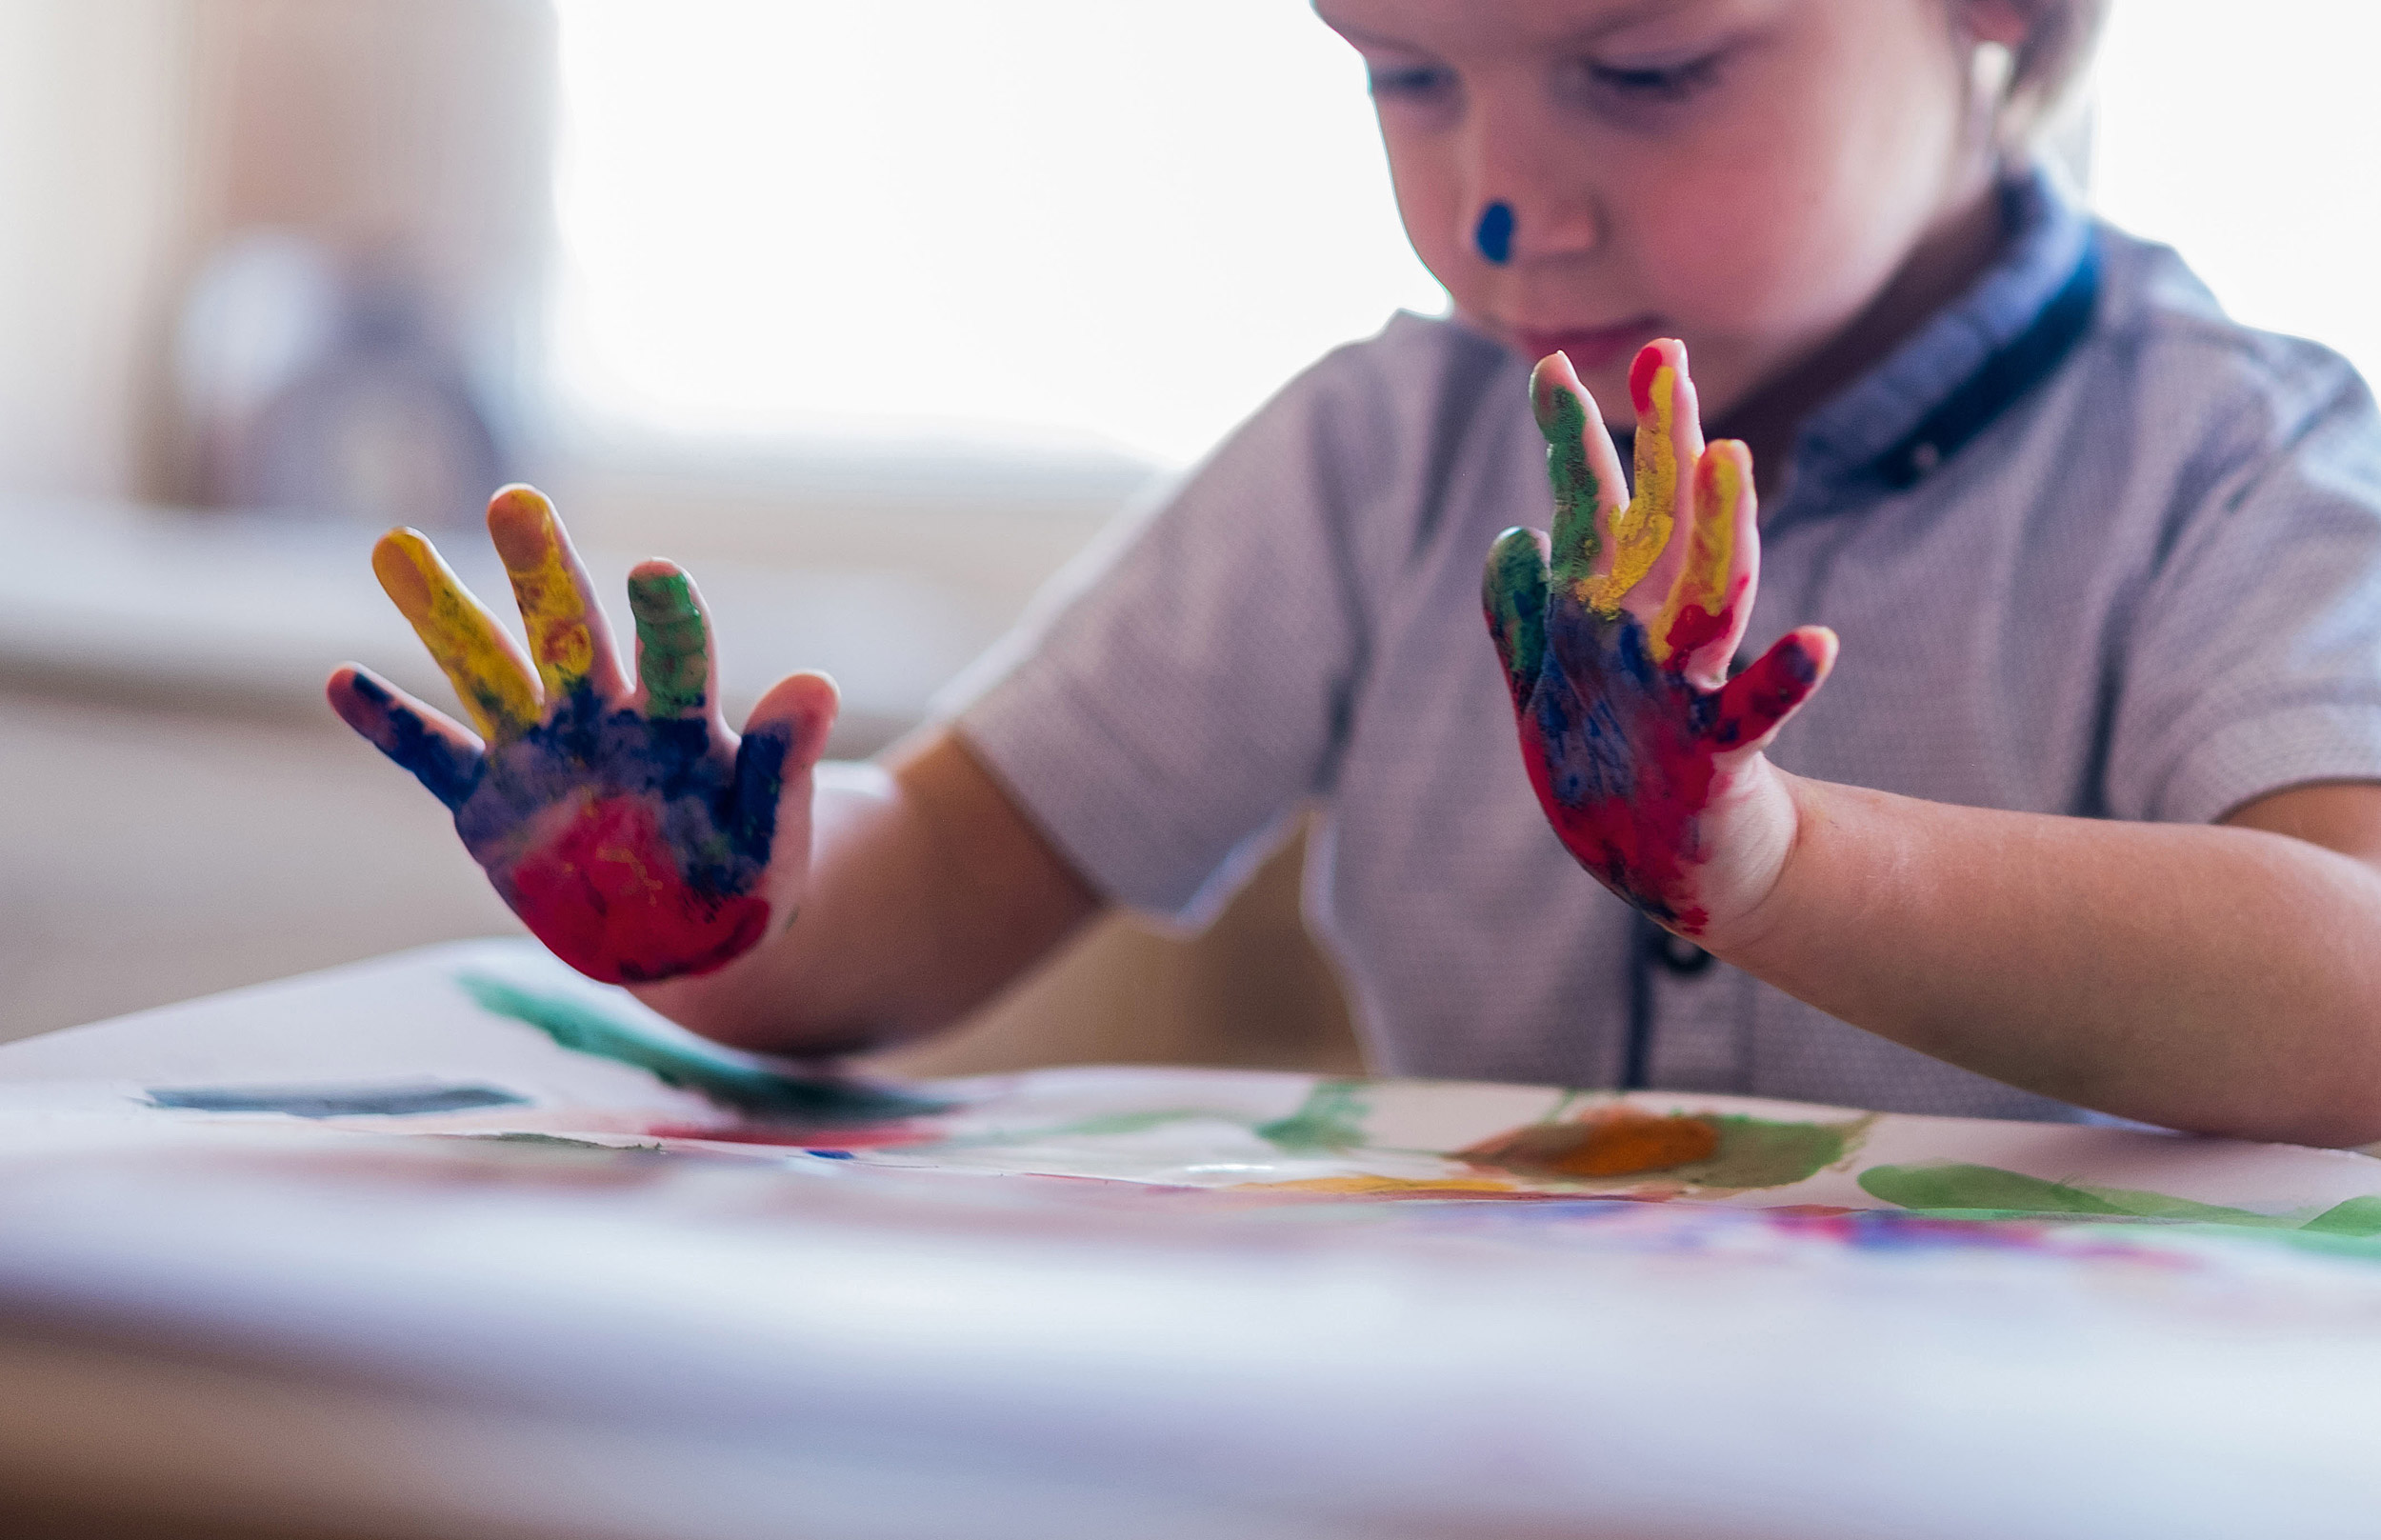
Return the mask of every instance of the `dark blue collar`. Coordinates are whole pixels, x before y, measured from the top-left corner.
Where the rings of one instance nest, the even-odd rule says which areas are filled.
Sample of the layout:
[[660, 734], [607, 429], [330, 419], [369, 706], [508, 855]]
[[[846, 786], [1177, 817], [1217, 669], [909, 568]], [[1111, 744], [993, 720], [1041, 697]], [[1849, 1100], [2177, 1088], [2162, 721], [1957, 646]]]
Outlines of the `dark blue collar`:
[[1909, 488], [1961, 450], [2000, 414], [2053, 370], [2090, 325], [2099, 288], [2099, 253], [2091, 226], [2038, 170], [2002, 187], [2009, 240], [2001, 257], [1971, 288], [1881, 362], [1824, 404], [1803, 424], [1794, 443], [1791, 483], [1769, 522], [1830, 511], [1856, 495]]

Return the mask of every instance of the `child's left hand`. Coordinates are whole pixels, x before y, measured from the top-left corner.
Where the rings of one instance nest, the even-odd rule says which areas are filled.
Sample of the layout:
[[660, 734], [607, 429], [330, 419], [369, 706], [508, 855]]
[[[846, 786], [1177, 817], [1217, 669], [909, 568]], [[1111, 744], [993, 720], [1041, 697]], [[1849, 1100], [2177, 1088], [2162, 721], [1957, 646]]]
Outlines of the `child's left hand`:
[[456, 830], [510, 907], [565, 963], [602, 982], [638, 984], [710, 972], [748, 951], [790, 920], [808, 878], [811, 773], [835, 715], [834, 687], [820, 674], [794, 674], [765, 694], [738, 737], [722, 717], [708, 617], [687, 575], [669, 562], [641, 563], [628, 580], [637, 636], [637, 689], [625, 680], [601, 605], [550, 503], [530, 488], [507, 487], [490, 503], [489, 524], [529, 629], [527, 658], [417, 530], [393, 530], [374, 548], [374, 571], [453, 683], [480, 736], [353, 665], [333, 673], [328, 694], [337, 714], [430, 790], [453, 812]]
[[1726, 671], [1749, 622], [1759, 570], [1756, 504], [1750, 452], [1734, 440], [1704, 446], [1683, 345], [1665, 339], [1641, 351], [1630, 376], [1637, 414], [1635, 495], [1624, 505], [1617, 455], [1593, 405], [1563, 354], [1543, 359], [1531, 377], [1533, 407], [1546, 438], [1556, 506], [1550, 571], [1548, 536], [1528, 529], [1508, 530], [1492, 547], [1484, 581], [1484, 605], [1514, 702], [1526, 768], [1551, 824], [1574, 857], [1618, 895], [1682, 935], [1714, 938], [1753, 910], [1773, 887], [1798, 829], [1794, 798], [1761, 750], [1828, 674], [1837, 650], [1833, 633], [1813, 626], [1791, 632], [1731, 680]]

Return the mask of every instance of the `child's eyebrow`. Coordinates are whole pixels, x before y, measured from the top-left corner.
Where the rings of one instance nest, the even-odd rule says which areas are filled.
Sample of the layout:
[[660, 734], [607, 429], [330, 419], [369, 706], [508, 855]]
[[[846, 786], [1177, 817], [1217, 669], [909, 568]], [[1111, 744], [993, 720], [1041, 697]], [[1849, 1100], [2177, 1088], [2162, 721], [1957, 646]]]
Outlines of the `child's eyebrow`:
[[1318, 18], [1327, 26], [1351, 43], [1359, 45], [1399, 49], [1416, 51], [1425, 51], [1417, 45], [1371, 31], [1335, 18], [1324, 5], [1318, 3], [1312, 7]]
[[[1700, 10], [1713, 10], [1714, 0], [1693, 0], [1682, 5], [1679, 0], [1638, 0], [1633, 4], [1615, 7], [1609, 14], [1581, 25], [1554, 38], [1534, 40], [1539, 47], [1573, 48], [1586, 47], [1645, 23]], [[1427, 53], [1432, 50], [1422, 44], [1379, 33], [1334, 16], [1330, 6], [1318, 0], [1311, 7], [1319, 19], [1352, 44]]]

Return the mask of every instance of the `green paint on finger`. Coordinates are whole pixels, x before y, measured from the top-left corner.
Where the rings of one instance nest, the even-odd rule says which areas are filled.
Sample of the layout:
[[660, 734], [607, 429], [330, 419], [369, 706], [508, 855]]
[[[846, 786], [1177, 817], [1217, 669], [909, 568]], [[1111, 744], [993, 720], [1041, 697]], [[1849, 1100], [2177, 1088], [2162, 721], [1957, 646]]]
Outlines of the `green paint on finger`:
[[1588, 422], [1585, 405], [1571, 390], [1541, 376], [1533, 392], [1534, 416], [1548, 446], [1549, 475], [1554, 500], [1555, 559], [1559, 567], [1584, 574], [1598, 547], [1594, 517], [1602, 489], [1589, 458], [1586, 443]]
[[1483, 606], [1517, 702], [1526, 698], [1542, 667], [1545, 648], [1545, 617], [1548, 593], [1548, 571], [1533, 533], [1518, 528], [1505, 531], [1492, 546], [1484, 580]]
[[648, 692], [649, 713], [662, 716], [697, 713], [706, 708], [709, 684], [708, 630], [685, 572], [637, 573], [629, 580], [629, 594], [640, 648], [638, 671]]

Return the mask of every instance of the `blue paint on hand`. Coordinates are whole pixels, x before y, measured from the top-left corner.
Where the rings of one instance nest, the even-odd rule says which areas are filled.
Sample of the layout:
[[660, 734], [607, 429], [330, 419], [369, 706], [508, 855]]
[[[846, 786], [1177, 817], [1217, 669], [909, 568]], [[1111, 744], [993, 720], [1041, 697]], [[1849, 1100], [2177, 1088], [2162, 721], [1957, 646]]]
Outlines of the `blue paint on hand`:
[[1514, 211], [1509, 204], [1500, 200], [1490, 203], [1483, 210], [1474, 231], [1475, 244], [1481, 254], [1491, 264], [1502, 266], [1511, 260], [1511, 243], [1516, 222]]

